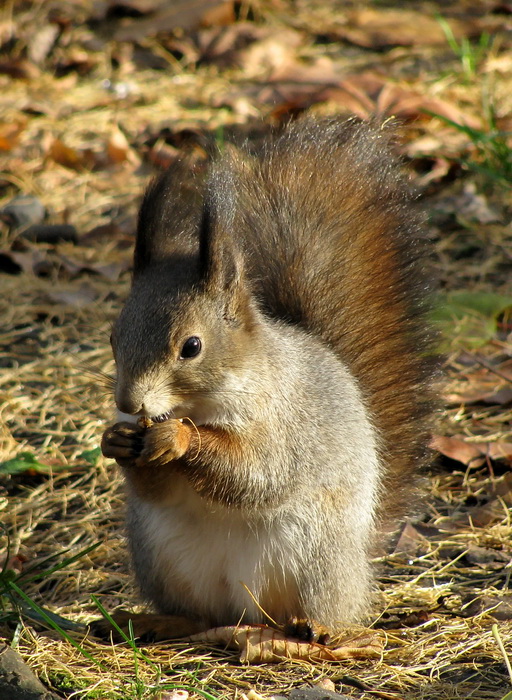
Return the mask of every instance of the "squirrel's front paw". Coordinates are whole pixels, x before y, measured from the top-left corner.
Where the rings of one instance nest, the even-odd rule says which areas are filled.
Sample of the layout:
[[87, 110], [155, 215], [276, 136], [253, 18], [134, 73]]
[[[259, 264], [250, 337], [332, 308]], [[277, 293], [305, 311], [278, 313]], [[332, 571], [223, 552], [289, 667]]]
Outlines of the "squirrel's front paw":
[[164, 422], [154, 424], [145, 430], [143, 448], [139, 456], [136, 461], [137, 465], [142, 466], [166, 464], [184, 456], [189, 448], [192, 435], [192, 431], [189, 425], [177, 419], [170, 419]]
[[144, 445], [144, 429], [136, 424], [125, 422], [120, 422], [106, 429], [103, 435], [101, 445], [102, 453], [106, 457], [115, 459], [122, 467], [132, 466], [140, 455]]
[[292, 637], [301, 641], [311, 643], [317, 643], [325, 645], [328, 643], [331, 635], [329, 630], [315, 622], [310, 620], [295, 617], [288, 620], [283, 629], [284, 633], [287, 637]]

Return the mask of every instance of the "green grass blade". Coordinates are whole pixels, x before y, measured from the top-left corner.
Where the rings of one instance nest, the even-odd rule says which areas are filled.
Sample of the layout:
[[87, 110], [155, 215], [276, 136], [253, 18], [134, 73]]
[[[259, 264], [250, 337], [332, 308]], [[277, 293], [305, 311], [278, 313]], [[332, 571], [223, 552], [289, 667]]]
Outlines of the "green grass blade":
[[89, 653], [59, 626], [44, 610], [27, 595], [12, 581], [9, 584], [10, 588], [38, 614], [46, 623], [50, 627], [56, 631], [67, 641], [73, 646], [86, 658], [95, 665], [106, 671], [106, 667]]
[[158, 667], [137, 647], [133, 633], [133, 628], [130, 620], [129, 623], [129, 627], [130, 635], [127, 635], [108, 612], [97, 598], [93, 594], [91, 598], [101, 614], [118, 633], [122, 638], [132, 649], [138, 656], [140, 658], [149, 664], [154, 668]]
[[[62, 562], [52, 567], [31, 576], [26, 577], [30, 570], [23, 572], [19, 575], [18, 580], [22, 580], [26, 583], [36, 581], [54, 573], [77, 561], [99, 547], [102, 542], [97, 542], [82, 550], [75, 555], [66, 559]], [[45, 561], [55, 558], [56, 554], [49, 557], [47, 557]], [[68, 549], [63, 551], [65, 552], [70, 550]], [[58, 555], [63, 554], [60, 551]]]

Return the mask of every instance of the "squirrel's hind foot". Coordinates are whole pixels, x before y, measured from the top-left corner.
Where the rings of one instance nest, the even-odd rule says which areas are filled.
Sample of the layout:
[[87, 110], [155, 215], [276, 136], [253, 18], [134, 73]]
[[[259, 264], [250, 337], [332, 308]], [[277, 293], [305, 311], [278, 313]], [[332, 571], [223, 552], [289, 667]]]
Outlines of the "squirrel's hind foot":
[[[166, 640], [183, 638], [206, 630], [209, 626], [203, 622], [182, 616], [164, 615], [149, 613], [134, 613], [120, 609], [111, 615], [113, 621], [129, 640], [131, 635], [129, 622], [131, 622], [133, 637], [144, 643], [152, 643]], [[89, 631], [93, 636], [106, 641], [122, 642], [126, 640], [107, 618], [100, 618], [89, 623]]]

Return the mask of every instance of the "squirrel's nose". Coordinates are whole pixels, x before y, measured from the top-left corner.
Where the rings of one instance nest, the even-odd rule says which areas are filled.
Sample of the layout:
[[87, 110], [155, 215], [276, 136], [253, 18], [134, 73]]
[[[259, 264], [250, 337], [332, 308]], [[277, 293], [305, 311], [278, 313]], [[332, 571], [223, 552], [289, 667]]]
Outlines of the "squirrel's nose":
[[120, 400], [116, 400], [116, 404], [119, 411], [126, 414], [134, 415], [142, 412], [143, 408], [141, 404], [133, 401], [128, 398], [124, 398]]
[[115, 398], [117, 407], [120, 412], [133, 415], [140, 413], [143, 409], [143, 404], [141, 392], [137, 391], [135, 387], [129, 387], [118, 384], [116, 388], [116, 394]]

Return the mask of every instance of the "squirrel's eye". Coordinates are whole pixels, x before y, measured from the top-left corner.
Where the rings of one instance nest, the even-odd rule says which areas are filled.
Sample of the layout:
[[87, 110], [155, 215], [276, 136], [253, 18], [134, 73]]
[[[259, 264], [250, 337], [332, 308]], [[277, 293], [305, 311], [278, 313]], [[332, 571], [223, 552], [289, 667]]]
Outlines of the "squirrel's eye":
[[195, 357], [201, 352], [202, 344], [200, 338], [195, 336], [192, 336], [186, 340], [181, 350], [180, 359], [187, 359]]

